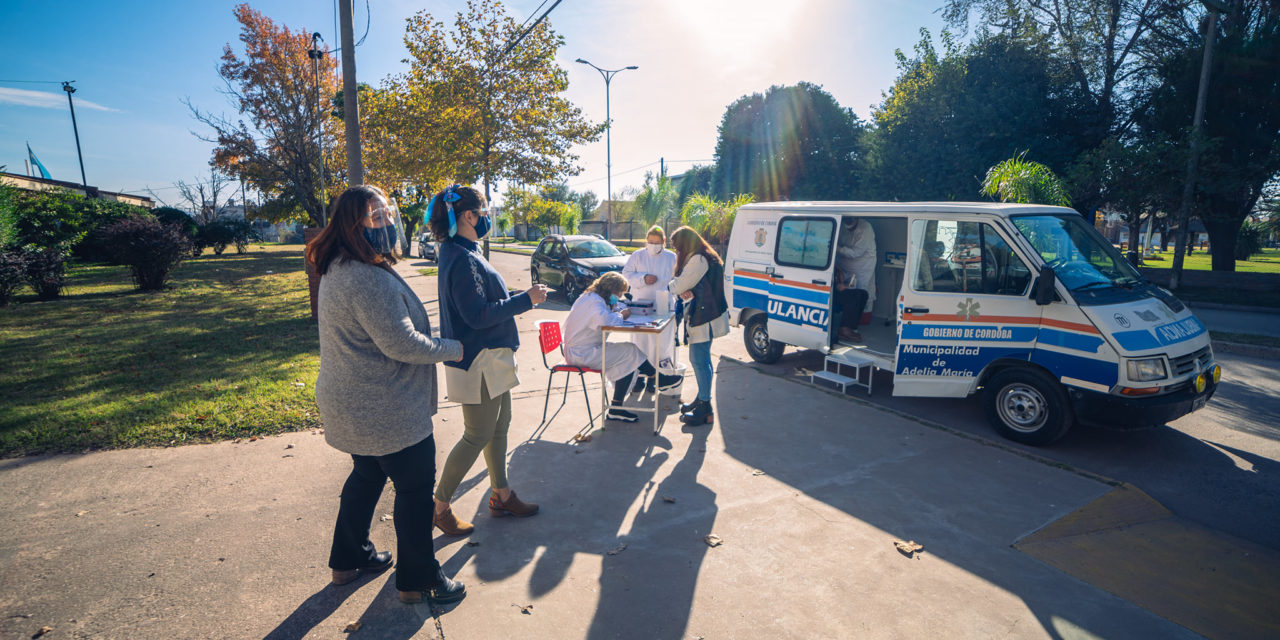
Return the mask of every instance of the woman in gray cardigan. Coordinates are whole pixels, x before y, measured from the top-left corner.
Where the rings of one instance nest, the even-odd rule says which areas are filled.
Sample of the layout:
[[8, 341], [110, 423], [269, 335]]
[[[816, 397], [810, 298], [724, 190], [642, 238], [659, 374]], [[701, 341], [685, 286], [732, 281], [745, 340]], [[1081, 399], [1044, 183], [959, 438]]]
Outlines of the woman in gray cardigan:
[[432, 523], [435, 448], [431, 417], [437, 410], [436, 363], [462, 359], [462, 345], [456, 340], [432, 338], [429, 319], [419, 298], [392, 268], [400, 239], [399, 214], [377, 187], [360, 186], [347, 189], [334, 204], [329, 224], [307, 245], [306, 258], [320, 276], [318, 307], [321, 364], [315, 390], [326, 439], [330, 445], [353, 456], [353, 469], [342, 489], [329, 562], [335, 585], [351, 582], [361, 574], [386, 570], [392, 563], [390, 552], [377, 552], [368, 536], [374, 511], [388, 476], [395, 485], [394, 521], [399, 559], [395, 581], [403, 602], [420, 602], [425, 597], [436, 603], [459, 602], [465, 595], [464, 585], [445, 576], [433, 554]]

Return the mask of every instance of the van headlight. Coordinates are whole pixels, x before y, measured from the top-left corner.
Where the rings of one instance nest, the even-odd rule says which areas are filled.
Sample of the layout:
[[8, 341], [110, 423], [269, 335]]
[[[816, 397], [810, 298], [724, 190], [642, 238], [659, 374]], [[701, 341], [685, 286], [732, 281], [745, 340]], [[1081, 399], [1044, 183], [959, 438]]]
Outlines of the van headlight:
[[1127, 360], [1128, 380], [1138, 382], [1161, 380], [1166, 378], [1167, 374], [1163, 358], [1151, 358]]

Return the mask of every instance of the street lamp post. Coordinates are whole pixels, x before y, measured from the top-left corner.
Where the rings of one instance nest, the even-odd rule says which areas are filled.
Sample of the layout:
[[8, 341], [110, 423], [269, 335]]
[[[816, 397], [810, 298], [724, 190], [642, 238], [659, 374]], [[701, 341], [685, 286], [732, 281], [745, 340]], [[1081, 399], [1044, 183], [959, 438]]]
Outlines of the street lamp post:
[[575, 62], [585, 64], [598, 71], [604, 79], [606, 86], [606, 154], [607, 178], [606, 215], [605, 240], [610, 239], [611, 235], [610, 231], [612, 223], [611, 206], [612, 199], [611, 182], [611, 125], [609, 89], [612, 77], [624, 70], [637, 70], [638, 66], [627, 66], [623, 68], [611, 70], [602, 69], [582, 58], [577, 58]]
[[319, 162], [320, 201], [321, 208], [320, 221], [322, 226], [327, 224], [327, 192], [325, 182], [325, 168], [323, 138], [323, 121], [324, 117], [321, 104], [319, 75], [318, 74], [319, 60], [326, 54], [319, 49], [318, 43], [323, 40], [320, 33], [316, 32], [312, 34], [313, 46], [308, 52], [309, 57], [313, 60], [313, 72], [315, 88], [316, 114], [316, 142], [318, 150]]
[[74, 112], [74, 107], [72, 99], [72, 95], [76, 90], [70, 83], [74, 81], [63, 81], [62, 86], [63, 90], [67, 93], [71, 116], [73, 123], [73, 131], [75, 138], [79, 163], [82, 175], [82, 183], [86, 192], [86, 197], [89, 197], [87, 181], [83, 164], [83, 158], [80, 143], [78, 136], [78, 128]]

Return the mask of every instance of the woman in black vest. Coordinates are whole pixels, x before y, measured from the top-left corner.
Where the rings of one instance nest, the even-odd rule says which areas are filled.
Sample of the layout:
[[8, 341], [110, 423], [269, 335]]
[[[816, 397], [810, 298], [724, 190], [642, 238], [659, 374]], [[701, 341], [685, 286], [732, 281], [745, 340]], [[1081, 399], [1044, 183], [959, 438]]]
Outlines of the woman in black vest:
[[694, 401], [681, 407], [681, 421], [692, 426], [713, 423], [713, 410], [710, 402], [713, 373], [710, 348], [713, 339], [727, 334], [729, 327], [727, 302], [724, 293], [724, 264], [721, 258], [697, 232], [688, 226], [682, 226], [671, 235], [671, 244], [677, 255], [675, 277], [669, 285], [670, 291], [685, 300], [685, 314], [689, 320], [687, 339], [690, 363], [697, 382], [698, 392]]

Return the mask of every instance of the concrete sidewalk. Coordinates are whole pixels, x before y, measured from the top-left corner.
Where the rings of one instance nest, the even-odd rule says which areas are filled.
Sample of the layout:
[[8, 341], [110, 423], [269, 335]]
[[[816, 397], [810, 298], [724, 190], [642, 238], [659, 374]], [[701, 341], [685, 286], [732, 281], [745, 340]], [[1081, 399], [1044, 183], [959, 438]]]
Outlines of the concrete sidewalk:
[[[436, 537], [437, 557], [468, 586], [468, 599], [446, 611], [398, 603], [392, 571], [342, 587], [328, 586], [327, 554], [342, 481], [350, 468], [349, 457], [326, 446], [320, 433], [304, 432], [246, 442], [0, 460], [0, 481], [7, 494], [0, 512], [0, 637], [28, 638], [47, 625], [50, 638], [334, 638], [354, 621], [352, 638], [789, 638], [906, 637], [1191, 638], [1195, 633], [1012, 546], [1068, 544], [1080, 530], [1027, 537], [1115, 492], [1111, 483], [820, 390], [769, 376], [728, 358], [717, 358], [716, 425], [685, 429], [669, 414], [658, 437], [643, 424], [610, 425], [583, 444], [572, 439], [589, 428], [582, 393], [574, 379], [567, 407], [549, 424], [539, 424], [547, 377], [535, 347], [533, 320], [562, 317], [563, 311], [539, 309], [519, 319], [523, 341], [508, 456], [513, 489], [543, 507], [539, 516], [522, 520], [488, 518], [483, 464], [473, 467], [454, 505], [478, 526], [471, 538]], [[461, 410], [446, 402], [435, 420], [439, 462], [461, 435]], [[380, 549], [395, 549], [390, 488], [378, 508], [371, 537]], [[434, 278], [410, 278], [434, 314]], [[925, 551], [911, 559], [894, 550], [894, 539], [917, 541]], [[589, 381], [593, 409], [599, 410], [599, 379]], [[704, 541], [712, 533], [724, 541], [713, 548]]]
[[[684, 429], [671, 417], [657, 438], [643, 425], [613, 425], [579, 446], [569, 441], [587, 423], [580, 390], [553, 423], [539, 430], [542, 378], [529, 374], [516, 400], [509, 461], [513, 487], [544, 510], [528, 520], [490, 519], [485, 512], [486, 480], [480, 465], [466, 481], [456, 507], [479, 524], [470, 539], [437, 538], [438, 558], [469, 587], [469, 598], [449, 612], [399, 604], [390, 572], [343, 587], [328, 586], [327, 553], [337, 497], [350, 460], [309, 432], [237, 443], [0, 461], [0, 474], [9, 497], [0, 510], [0, 555], [3, 559], [0, 635], [26, 638], [47, 624], [58, 637], [204, 638], [337, 637], [350, 621], [362, 623], [352, 637], [549, 638], [950, 637], [1195, 637], [1191, 632], [1011, 548], [1014, 541], [1108, 493], [1108, 484], [765, 375], [723, 359], [719, 362], [716, 426]], [[446, 405], [437, 419], [438, 449], [442, 457], [461, 434], [460, 409]], [[394, 549], [393, 522], [376, 517], [372, 537], [381, 549]], [[916, 540], [926, 548], [916, 560], [895, 551], [893, 539]], [[387, 491], [377, 514], [391, 514], [392, 491]], [[725, 541], [712, 549], [703, 539], [711, 533]]]

